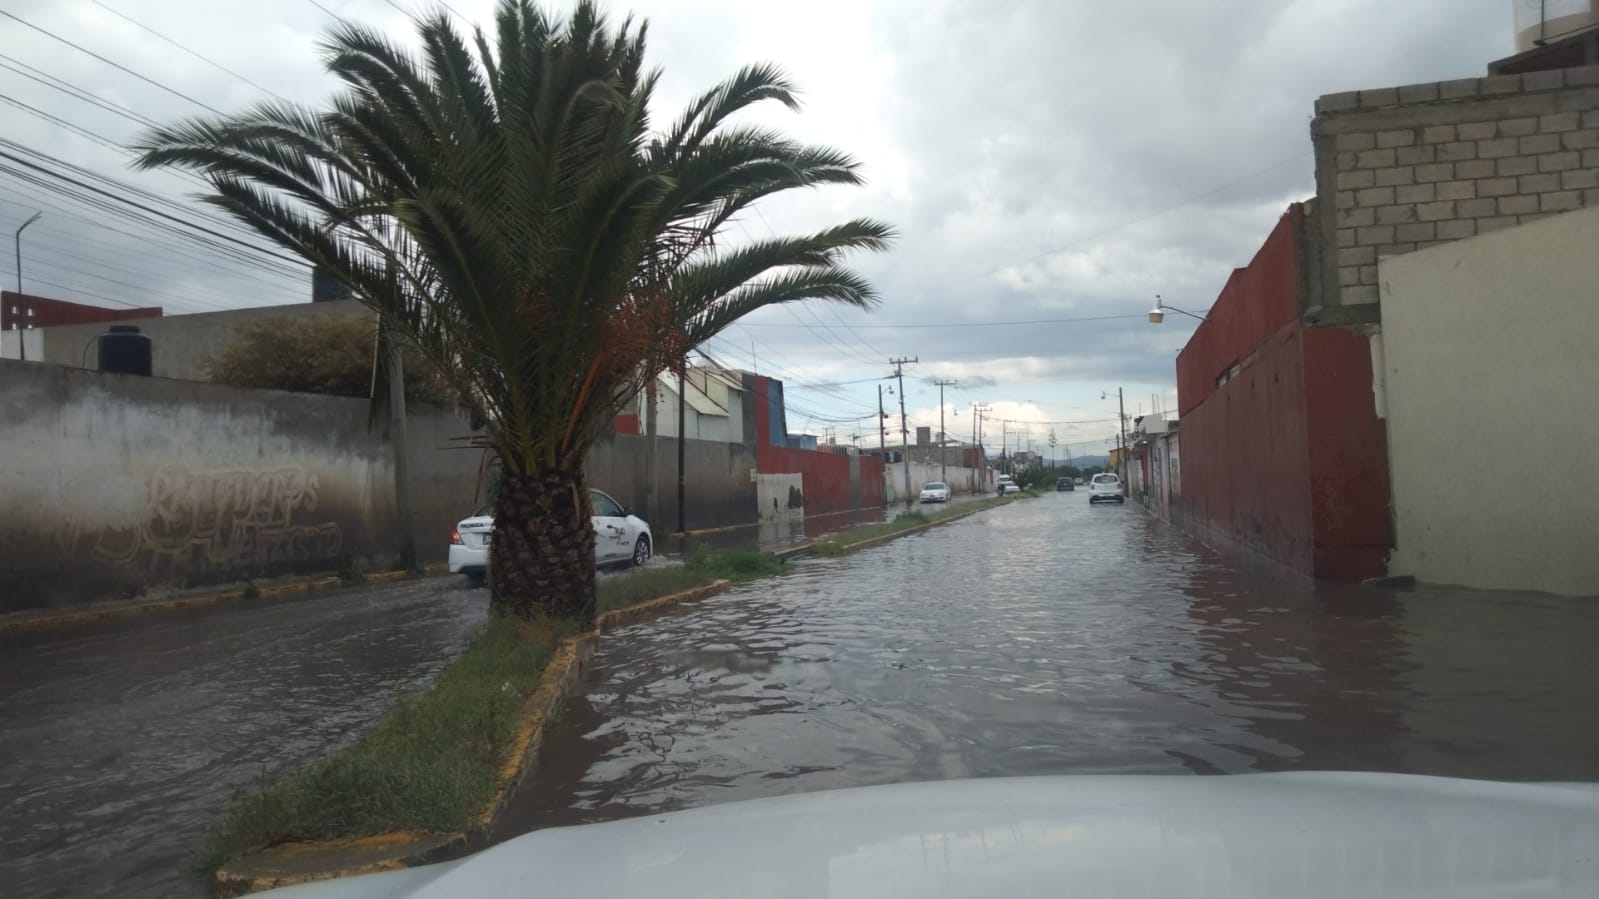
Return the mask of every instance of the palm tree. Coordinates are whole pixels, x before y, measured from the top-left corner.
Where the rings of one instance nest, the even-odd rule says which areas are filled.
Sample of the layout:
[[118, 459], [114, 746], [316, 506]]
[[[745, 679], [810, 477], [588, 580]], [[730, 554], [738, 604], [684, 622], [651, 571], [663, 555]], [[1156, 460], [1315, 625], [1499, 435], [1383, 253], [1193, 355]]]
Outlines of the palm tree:
[[773, 66], [750, 66], [698, 97], [664, 130], [652, 130], [648, 111], [660, 72], [644, 68], [645, 25], [629, 19], [614, 29], [589, 1], [560, 22], [528, 0], [501, 0], [492, 40], [479, 28], [469, 43], [441, 12], [417, 20], [422, 52], [416, 59], [370, 29], [344, 22], [321, 45], [327, 67], [345, 86], [324, 109], [265, 103], [237, 116], [183, 121], [146, 136], [138, 166], [179, 166], [204, 176], [213, 191], [206, 199], [342, 279], [405, 343], [440, 370], [484, 432], [502, 464], [490, 574], [495, 608], [525, 616], [543, 613], [594, 618], [593, 537], [582, 462], [619, 407], [649, 379], [743, 316], [770, 305], [816, 298], [870, 308], [877, 300], [870, 283], [840, 263], [847, 251], [886, 249], [892, 229], [872, 220], [849, 221], [815, 233], [725, 245], [721, 235], [752, 204], [781, 191], [823, 184], [861, 184], [858, 162], [836, 150], [799, 144], [770, 129], [728, 123], [739, 111], [770, 100], [798, 109], [794, 87]]

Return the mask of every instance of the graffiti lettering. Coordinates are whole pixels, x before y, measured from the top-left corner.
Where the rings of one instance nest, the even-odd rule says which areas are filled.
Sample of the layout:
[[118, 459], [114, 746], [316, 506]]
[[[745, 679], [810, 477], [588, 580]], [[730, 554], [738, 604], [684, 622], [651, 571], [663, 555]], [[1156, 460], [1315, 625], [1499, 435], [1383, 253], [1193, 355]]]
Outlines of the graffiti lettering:
[[293, 521], [296, 514], [316, 511], [319, 482], [299, 468], [197, 471], [168, 466], [158, 471], [144, 486], [142, 505], [122, 522], [102, 521], [92, 526], [81, 520], [69, 524], [61, 540], [69, 551], [82, 552], [99, 561], [134, 565], [157, 575], [249, 569], [337, 557], [342, 546], [342, 531], [336, 522], [306, 523]]

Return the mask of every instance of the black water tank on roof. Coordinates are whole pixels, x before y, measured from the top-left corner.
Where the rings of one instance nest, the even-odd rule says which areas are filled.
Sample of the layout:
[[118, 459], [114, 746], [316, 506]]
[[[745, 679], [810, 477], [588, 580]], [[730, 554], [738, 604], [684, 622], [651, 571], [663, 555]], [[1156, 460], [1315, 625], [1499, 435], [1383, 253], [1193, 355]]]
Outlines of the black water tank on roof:
[[98, 371], [148, 376], [152, 375], [153, 351], [151, 337], [143, 334], [137, 326], [127, 325], [112, 325], [108, 331], [97, 338]]

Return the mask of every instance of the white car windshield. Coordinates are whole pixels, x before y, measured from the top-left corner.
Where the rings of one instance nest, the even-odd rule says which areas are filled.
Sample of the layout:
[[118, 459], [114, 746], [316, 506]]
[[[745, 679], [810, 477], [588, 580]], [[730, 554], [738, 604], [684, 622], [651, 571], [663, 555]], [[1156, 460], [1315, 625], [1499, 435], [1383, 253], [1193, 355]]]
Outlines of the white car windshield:
[[1116, 484], [1118, 479], [1116, 475], [1106, 474], [1102, 474], [1100, 475], [1096, 475], [1093, 479], [1093, 483], [1098, 484]]
[[946, 489], [946, 484], [937, 482], [925, 484], [924, 490], [929, 491], [937, 491]]

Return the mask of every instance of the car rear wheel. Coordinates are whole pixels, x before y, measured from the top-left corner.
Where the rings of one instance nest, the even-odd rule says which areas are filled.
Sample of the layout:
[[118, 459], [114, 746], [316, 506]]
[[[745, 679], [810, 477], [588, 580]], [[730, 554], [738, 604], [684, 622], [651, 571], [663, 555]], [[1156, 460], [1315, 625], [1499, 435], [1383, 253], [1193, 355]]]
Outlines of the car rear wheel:
[[640, 567], [645, 565], [649, 561], [651, 550], [648, 539], [640, 535], [635, 544], [632, 555], [632, 564], [636, 567]]

